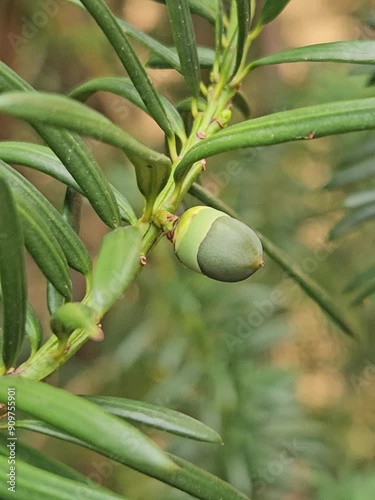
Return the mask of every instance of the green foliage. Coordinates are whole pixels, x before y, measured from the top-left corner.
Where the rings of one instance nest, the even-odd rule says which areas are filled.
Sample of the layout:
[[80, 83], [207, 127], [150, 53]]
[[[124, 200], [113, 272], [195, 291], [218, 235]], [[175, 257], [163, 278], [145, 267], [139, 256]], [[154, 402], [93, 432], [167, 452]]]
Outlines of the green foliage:
[[[0, 143], [0, 158], [6, 162], [20, 164], [35, 169], [52, 177], [71, 188], [76, 192], [85, 195], [86, 197], [91, 196], [91, 185], [89, 186], [85, 183], [85, 187], [81, 188], [77, 183], [64, 165], [58, 158], [49, 148], [35, 144], [20, 142], [9, 142], [5, 141]], [[111, 186], [115, 199], [117, 203], [121, 218], [125, 222], [135, 226], [137, 219], [134, 210], [124, 196], [115, 189], [115, 187]], [[86, 189], [90, 189], [88, 195]], [[91, 178], [91, 173], [87, 176]]]
[[105, 117], [85, 106], [66, 97], [40, 92], [31, 94], [22, 92], [6, 92], [0, 98], [0, 111], [11, 116], [17, 117], [33, 123], [43, 123], [53, 127], [67, 129], [75, 132], [79, 131], [84, 135], [97, 139], [122, 149], [128, 154], [151, 164], [169, 164], [168, 158], [151, 150], [137, 141]]
[[[154, 471], [172, 471], [176, 468], [170, 459], [154, 444], [144, 436], [136, 429], [117, 418], [107, 413], [92, 403], [62, 390], [43, 383], [30, 380], [20, 377], [3, 377], [0, 381], [0, 397], [4, 400], [7, 396], [9, 387], [13, 387], [17, 393], [17, 402], [19, 410], [41, 419], [48, 424], [54, 427], [103, 451], [111, 452], [113, 456], [121, 460], [125, 463], [136, 468], [140, 467], [145, 470]], [[68, 407], [69, 411], [62, 420], [61, 414]], [[44, 400], [44, 406], [40, 405], [40, 400]]]
[[87, 399], [97, 404], [110, 413], [121, 417], [130, 422], [135, 423], [142, 424], [164, 431], [195, 440], [214, 443], [221, 443], [221, 437], [214, 431], [200, 422], [188, 416], [166, 408], [138, 401], [120, 398], [97, 396], [86, 396]]
[[[215, 22], [216, 9], [215, 0], [188, 0], [188, 4], [191, 12], [200, 16], [206, 19], [212, 24], [216, 23]], [[161, 3], [166, 3], [166, 0], [155, 0]]]
[[237, 12], [238, 39], [237, 42], [237, 52], [236, 61], [234, 69], [234, 73], [236, 73], [240, 67], [243, 59], [244, 53], [246, 56], [246, 42], [248, 34], [250, 21], [251, 10], [250, 3], [246, 0], [236, 0]]
[[[224, 349], [206, 335], [212, 302], [218, 305], [221, 291], [220, 284], [210, 296], [201, 285], [199, 301], [186, 282], [176, 285], [173, 275], [166, 290], [154, 293], [169, 296], [164, 329], [171, 317], [176, 325], [185, 317], [200, 363], [189, 362], [189, 342], [179, 337], [159, 346], [161, 354], [175, 348], [176, 377], [153, 393], [164, 399], [188, 398], [184, 386], [196, 390], [201, 381], [219, 410], [220, 422], [212, 418], [215, 409], [202, 405], [201, 419], [211, 421], [221, 434], [187, 415], [158, 404], [109, 396], [78, 396], [41, 382], [68, 361], [90, 339], [103, 340], [102, 319], [130, 288], [147, 263], [147, 255], [164, 236], [172, 238], [180, 204], [189, 202], [188, 192], [207, 205], [237, 218], [235, 211], [200, 185], [208, 157], [245, 148], [253, 149], [375, 129], [375, 97], [353, 95], [340, 100], [249, 118], [250, 108], [239, 88], [257, 67], [302, 62], [327, 62], [374, 65], [375, 41], [354, 40], [299, 47], [254, 59], [250, 50], [265, 26], [279, 16], [290, 1], [230, 0], [164, 0], [174, 44], [171, 48], [115, 16], [104, 0], [68, 0], [70, 4], [85, 9], [87, 16], [97, 24], [128, 77], [116, 76], [96, 77], [78, 85], [66, 95], [35, 89], [4, 63], [0, 62], [0, 114], [25, 121], [46, 145], [17, 140], [0, 142], [0, 273], [3, 326], [0, 401], [6, 404], [11, 390], [17, 391], [17, 428], [44, 434], [86, 448], [202, 500], [245, 499], [251, 491], [256, 499], [281, 497], [284, 479], [293, 472], [290, 463], [306, 460], [316, 470], [329, 454], [321, 441], [321, 425], [314, 425], [309, 415], [303, 415], [293, 394], [293, 379], [279, 368], [265, 368], [258, 358], [285, 337], [281, 311], [274, 306], [257, 335], [248, 334], [248, 325], [241, 323], [239, 336], [225, 331], [226, 311], [237, 308], [235, 295], [212, 320], [228, 348]], [[124, 498], [96, 485], [69, 467], [20, 442], [17, 460], [17, 496], [41, 498]], [[258, 232], [266, 255], [326, 313], [345, 334], [358, 337], [364, 332], [335, 298], [302, 269], [281, 241]], [[149, 116], [164, 134], [165, 146], [163, 153], [146, 145], [85, 102], [97, 92], [107, 92], [131, 103]], [[131, 424], [153, 429], [212, 445], [228, 442], [224, 458], [214, 458], [214, 468], [234, 486], [165, 450]], [[134, 167], [136, 181], [143, 203], [141, 212], [109, 181], [82, 135], [117, 148]], [[331, 230], [331, 239], [341, 238], [375, 216], [375, 193], [367, 188], [347, 195], [342, 205], [350, 212]], [[27, 299], [24, 246], [46, 278], [50, 328], [45, 343], [41, 323]], [[342, 189], [375, 176], [373, 143], [359, 148], [356, 154], [337, 170], [327, 188]], [[103, 238], [95, 265], [79, 236], [82, 195], [110, 230]], [[173, 68], [183, 76], [184, 94], [176, 104], [156, 90], [146, 68]], [[65, 190], [59, 210], [11, 164], [25, 166], [59, 181]], [[375, 267], [366, 265], [348, 284], [345, 290], [356, 294], [352, 302], [358, 304], [375, 292]], [[155, 328], [146, 321], [141, 335], [118, 340], [118, 349], [131, 353], [133, 366], [151, 345]], [[287, 454], [286, 476], [266, 482], [260, 471], [279, 453]], [[197, 46], [193, 14], [203, 17], [210, 30], [214, 47]], [[273, 439], [276, 426], [281, 440], [299, 439], [296, 459]], [[339, 490], [321, 475], [320, 488], [331, 498], [348, 492]], [[253, 303], [271, 292], [256, 280], [249, 294]], [[7, 439], [0, 437], [0, 471], [7, 474]], [[76, 288], [71, 269], [85, 276], [81, 301], [76, 301]], [[204, 250], [212, 261], [211, 247], [214, 243], [221, 257], [226, 255], [219, 246], [229, 244], [215, 237]], [[246, 120], [230, 126], [233, 105], [238, 107]], [[145, 65], [132, 40], [148, 50], [148, 59]], [[183, 286], [186, 301], [178, 303], [173, 290]], [[0, 490], [1, 498], [14, 498], [3, 483]], [[373, 487], [369, 480], [359, 498], [364, 498]], [[26, 353], [22, 349], [25, 337], [30, 347]], [[347, 484], [357, 492], [357, 479]]]
[[295, 48], [256, 60], [250, 64], [250, 68], [254, 68], [268, 65], [301, 62], [305, 61], [312, 62], [340, 62], [360, 64], [367, 64], [371, 65], [375, 63], [375, 58], [373, 42], [365, 40], [328, 43]]
[[41, 195], [37, 189], [22, 176], [13, 169], [0, 161], [0, 171], [12, 186], [17, 200], [20, 205], [25, 204], [26, 199], [29, 207], [33, 207], [43, 220], [55, 237], [59, 245], [63, 251], [69, 265], [74, 269], [86, 276], [90, 274], [91, 270], [91, 261], [88, 252], [70, 225], [66, 223], [61, 214]]
[[[72, 90], [69, 95], [71, 97], [80, 101], [85, 101], [90, 97], [97, 92], [102, 91], [108, 92], [122, 97], [135, 105], [151, 116], [152, 116], [148, 109], [142, 100], [135, 86], [131, 83], [130, 79], [122, 78], [106, 77], [108, 78], [100, 78], [89, 81]], [[173, 129], [177, 133], [182, 141], [185, 137], [185, 131], [183, 121], [176, 109], [163, 95], [159, 95], [160, 99], [163, 104], [169, 121]]]
[[[71, 134], [65, 130], [59, 131], [52, 127], [41, 124], [38, 125], [33, 123], [33, 127], [40, 136], [62, 162], [66, 168], [82, 189], [96, 211], [106, 224], [110, 227], [117, 227], [120, 222], [118, 210], [113, 193], [109, 188], [107, 181], [99, 166], [88, 148], [78, 135]], [[32, 87], [23, 80], [8, 67], [0, 61], [0, 92], [19, 91], [33, 91]], [[50, 116], [48, 109], [47, 116]], [[60, 97], [60, 105], [62, 97]]]
[[[112, 500], [126, 497], [117, 495], [96, 485], [90, 486], [78, 482], [76, 478], [73, 480], [64, 478], [61, 473], [61, 469], [58, 467], [56, 473], [47, 472], [44, 468], [46, 464], [42, 461], [43, 468], [31, 465], [23, 460], [18, 460], [17, 469], [19, 472], [19, 480], [17, 486], [17, 495], [21, 498], [26, 498], [31, 496], [43, 500], [49, 500], [51, 497], [57, 500], [65, 500], [73, 497], [78, 494], [80, 498], [89, 498], [95, 500]], [[7, 499], [13, 498], [14, 494], [7, 486], [5, 481], [0, 488], [2, 498]], [[0, 469], [4, 475], [10, 470], [7, 457], [0, 456]]]
[[[83, 0], [82, 3], [102, 30], [115, 50], [119, 59], [128, 73], [140, 96], [145, 105], [155, 120], [169, 137], [172, 133], [172, 128], [161, 100], [150, 80], [144, 67], [131, 46], [121, 28], [118, 22], [106, 4], [104, 0]], [[134, 151], [135, 155], [139, 156], [138, 152]]]
[[[372, 141], [359, 146], [343, 164], [339, 165], [327, 187], [330, 189], [350, 189], [353, 185], [361, 187], [361, 183], [364, 181], [372, 182], [375, 175], [375, 156]], [[343, 206], [348, 209], [348, 213], [334, 226], [330, 233], [330, 238], [333, 240], [343, 237], [351, 233], [365, 223], [375, 219], [375, 202], [373, 190], [360, 190], [356, 192], [348, 194], [343, 202]], [[375, 274], [372, 266], [362, 271], [349, 282], [346, 288], [346, 292], [354, 292], [353, 305], [358, 305], [375, 292]]]
[[3, 362], [2, 371], [13, 366], [16, 361], [25, 333], [27, 298], [25, 268], [23, 249], [23, 237], [20, 218], [17, 212], [16, 202], [6, 178], [0, 174], [0, 211], [2, 215], [0, 225], [0, 267], [1, 287], [3, 291], [3, 345], [2, 358]]
[[102, 245], [92, 279], [92, 284], [87, 298], [87, 302], [97, 313], [98, 319], [104, 315], [120, 298], [138, 273], [140, 265], [141, 243], [141, 233], [138, 228], [130, 227], [125, 228], [119, 228], [106, 235], [103, 241]]
[[264, 0], [260, 17], [259, 22], [262, 25], [267, 24], [274, 20], [282, 11], [286, 7], [290, 0], [280, 0], [276, 1], [272, 0]]
[[201, 79], [197, 48], [194, 29], [189, 7], [188, 0], [166, 0], [167, 7], [174, 40], [181, 65], [181, 72], [185, 79], [191, 93], [194, 97], [198, 97], [199, 93]]
[[333, 103], [277, 113], [271, 115], [250, 120], [231, 126], [200, 143], [195, 145], [185, 156], [176, 169], [175, 178], [178, 180], [186, 175], [186, 170], [196, 161], [221, 153], [247, 147], [260, 147], [300, 140], [307, 140], [345, 132], [370, 129], [375, 127], [375, 97], [344, 102]]

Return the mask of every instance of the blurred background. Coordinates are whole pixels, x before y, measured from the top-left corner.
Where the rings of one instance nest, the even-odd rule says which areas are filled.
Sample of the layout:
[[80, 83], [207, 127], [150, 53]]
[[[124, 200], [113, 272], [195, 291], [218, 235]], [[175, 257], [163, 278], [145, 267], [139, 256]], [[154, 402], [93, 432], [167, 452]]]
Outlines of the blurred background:
[[[184, 412], [212, 426], [222, 435], [225, 445], [221, 447], [193, 442], [158, 432], [147, 431], [161, 446], [222, 477], [257, 500], [369, 500], [375, 498], [375, 398], [375, 319], [374, 294], [356, 307], [349, 305], [351, 297], [343, 291], [352, 277], [374, 264], [375, 224], [371, 221], [330, 242], [328, 237], [331, 229], [348, 213], [343, 203], [353, 186], [326, 189], [334, 174], [367, 150], [375, 152], [373, 131], [260, 149], [245, 150], [211, 159], [201, 183], [240, 213], [243, 219], [283, 248], [302, 269], [329, 292], [357, 326], [363, 337], [360, 343], [347, 339], [310, 299], [270, 261], [252, 279], [235, 285], [218, 283], [184, 269], [174, 257], [170, 242], [162, 241], [149, 258], [148, 267], [104, 321], [105, 341], [88, 344], [48, 382], [80, 394], [104, 394], [140, 399]], [[106, 39], [83, 11], [62, 1], [0, 1], [0, 58], [38, 89], [64, 93], [86, 80], [99, 76], [124, 74]], [[367, 68], [343, 65], [301, 63], [258, 69], [243, 87], [254, 116], [326, 102], [375, 95]], [[266, 28], [252, 50], [253, 58], [297, 46], [334, 41], [375, 38], [375, 31], [362, 20], [375, 16], [374, 3], [364, 0], [325, 1], [292, 0], [280, 18]], [[76, 446], [28, 433], [28, 441], [117, 492], [135, 499], [184, 499], [188, 496]], [[162, 136], [157, 126], [143, 112], [117, 97], [100, 92], [88, 103], [151, 147], [162, 148]], [[149, 0], [116, 0], [109, 2], [119, 16], [167, 44], [172, 42], [164, 6]], [[120, 151], [91, 140], [89, 144], [111, 182], [126, 195], [140, 214], [143, 202], [136, 188], [134, 170]], [[81, 235], [94, 260], [106, 228], [86, 202], [83, 211]], [[29, 296], [48, 333], [48, 316], [45, 301], [45, 281], [32, 260], [28, 259]], [[176, 104], [187, 92], [175, 71], [150, 70], [151, 78], [160, 91]], [[59, 208], [63, 205], [64, 186], [50, 178], [26, 169], [19, 169]], [[39, 141], [28, 126], [15, 120], [0, 118], [0, 140]], [[198, 42], [211, 47], [214, 37], [209, 23], [195, 17]], [[78, 275], [74, 275], [76, 299], [82, 298], [83, 286]], [[360, 181], [354, 188], [374, 189], [374, 178]], [[148, 55], [141, 46], [134, 45], [144, 61]], [[198, 202], [189, 196], [185, 208]], [[49, 4], [49, 16], [41, 16]]]

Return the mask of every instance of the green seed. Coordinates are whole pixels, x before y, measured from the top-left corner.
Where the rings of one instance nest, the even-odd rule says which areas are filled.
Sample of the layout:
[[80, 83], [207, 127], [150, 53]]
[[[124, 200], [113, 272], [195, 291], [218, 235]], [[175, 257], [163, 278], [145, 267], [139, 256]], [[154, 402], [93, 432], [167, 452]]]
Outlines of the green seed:
[[173, 242], [178, 259], [188, 268], [216, 280], [226, 282], [235, 282], [245, 280], [263, 266], [263, 252], [261, 242], [253, 230], [241, 222], [220, 211], [209, 207], [200, 206], [191, 208], [183, 214], [174, 232]]

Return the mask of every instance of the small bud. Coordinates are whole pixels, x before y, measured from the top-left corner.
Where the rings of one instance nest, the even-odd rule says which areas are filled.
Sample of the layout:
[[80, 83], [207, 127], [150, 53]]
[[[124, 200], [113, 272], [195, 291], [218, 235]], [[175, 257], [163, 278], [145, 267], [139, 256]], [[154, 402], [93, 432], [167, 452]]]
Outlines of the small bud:
[[73, 303], [67, 303], [60, 307], [53, 315], [50, 322], [52, 331], [59, 339], [61, 341], [65, 342], [76, 329], [85, 329], [93, 340], [103, 340], [103, 333], [100, 326], [97, 323], [97, 313], [90, 307], [82, 303], [71, 302]]

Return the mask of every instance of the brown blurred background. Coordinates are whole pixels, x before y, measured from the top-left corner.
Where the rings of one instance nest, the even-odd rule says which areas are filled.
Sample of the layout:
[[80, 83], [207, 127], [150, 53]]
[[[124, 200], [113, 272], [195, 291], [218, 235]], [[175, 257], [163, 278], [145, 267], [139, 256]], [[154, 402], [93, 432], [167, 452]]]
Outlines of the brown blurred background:
[[[261, 230], [286, 251], [302, 268], [331, 293], [364, 334], [360, 346], [345, 338], [310, 299], [284, 278], [280, 270], [267, 259], [265, 268], [249, 281], [235, 286], [212, 282], [179, 266], [166, 240], [155, 250], [144, 273], [104, 321], [105, 342], [87, 345], [49, 381], [77, 393], [107, 394], [142, 399], [186, 412], [219, 430], [226, 445], [220, 449], [153, 432], [152, 436], [163, 446], [221, 476], [257, 499], [276, 500], [369, 500], [375, 497], [374, 466], [375, 435], [374, 431], [375, 343], [371, 338], [375, 325], [374, 302], [371, 298], [359, 308], [349, 308], [342, 290], [352, 276], [371, 262], [375, 240], [372, 223], [334, 243], [327, 243], [328, 232], [344, 213], [342, 207], [343, 191], [324, 190], [336, 166], [361, 145], [374, 139], [374, 134], [357, 134], [242, 152], [211, 159], [202, 184], [236, 209], [250, 225]], [[62, 1], [51, 2], [58, 7], [34, 33], [31, 20], [48, 1], [1, 1], [0, 6], [0, 58], [37, 89], [65, 93], [87, 79], [108, 75], [124, 75], [112, 49], [92, 21], [83, 11]], [[244, 87], [254, 116], [331, 101], [374, 95], [374, 87], [366, 87], [367, 74], [346, 65], [301, 63], [266, 68], [255, 71]], [[314, 1], [292, 0], [278, 20], [267, 26], [252, 50], [253, 58], [297, 46], [343, 40], [374, 38], [375, 32], [361, 23], [361, 16], [375, 7], [367, 0]], [[120, 493], [135, 499], [177, 499], [188, 497], [84, 450], [42, 437], [27, 435], [34, 444]], [[99, 92], [88, 103], [151, 147], [162, 148], [162, 135], [155, 123], [139, 109], [115, 96]], [[118, 16], [167, 44], [172, 44], [165, 7], [148, 0], [118, 0], [109, 2]], [[131, 166], [120, 151], [92, 140], [88, 142], [107, 176], [141, 213], [142, 205]], [[106, 228], [85, 202], [80, 233], [94, 260]], [[29, 296], [48, 333], [48, 317], [45, 302], [45, 281], [32, 260], [28, 258]], [[149, 70], [157, 89], [175, 103], [187, 95], [181, 77], [171, 70]], [[42, 174], [23, 168], [19, 169], [60, 209], [65, 187]], [[0, 140], [39, 141], [30, 128], [19, 121], [0, 117]], [[211, 46], [214, 37], [209, 23], [195, 17], [198, 43]], [[79, 300], [84, 292], [80, 278], [74, 274], [75, 298]], [[135, 44], [141, 59], [147, 60], [147, 51]], [[282, 298], [276, 305], [272, 300], [275, 290]], [[236, 175], [229, 174], [228, 165], [236, 165]], [[190, 197], [185, 206], [196, 202]]]

